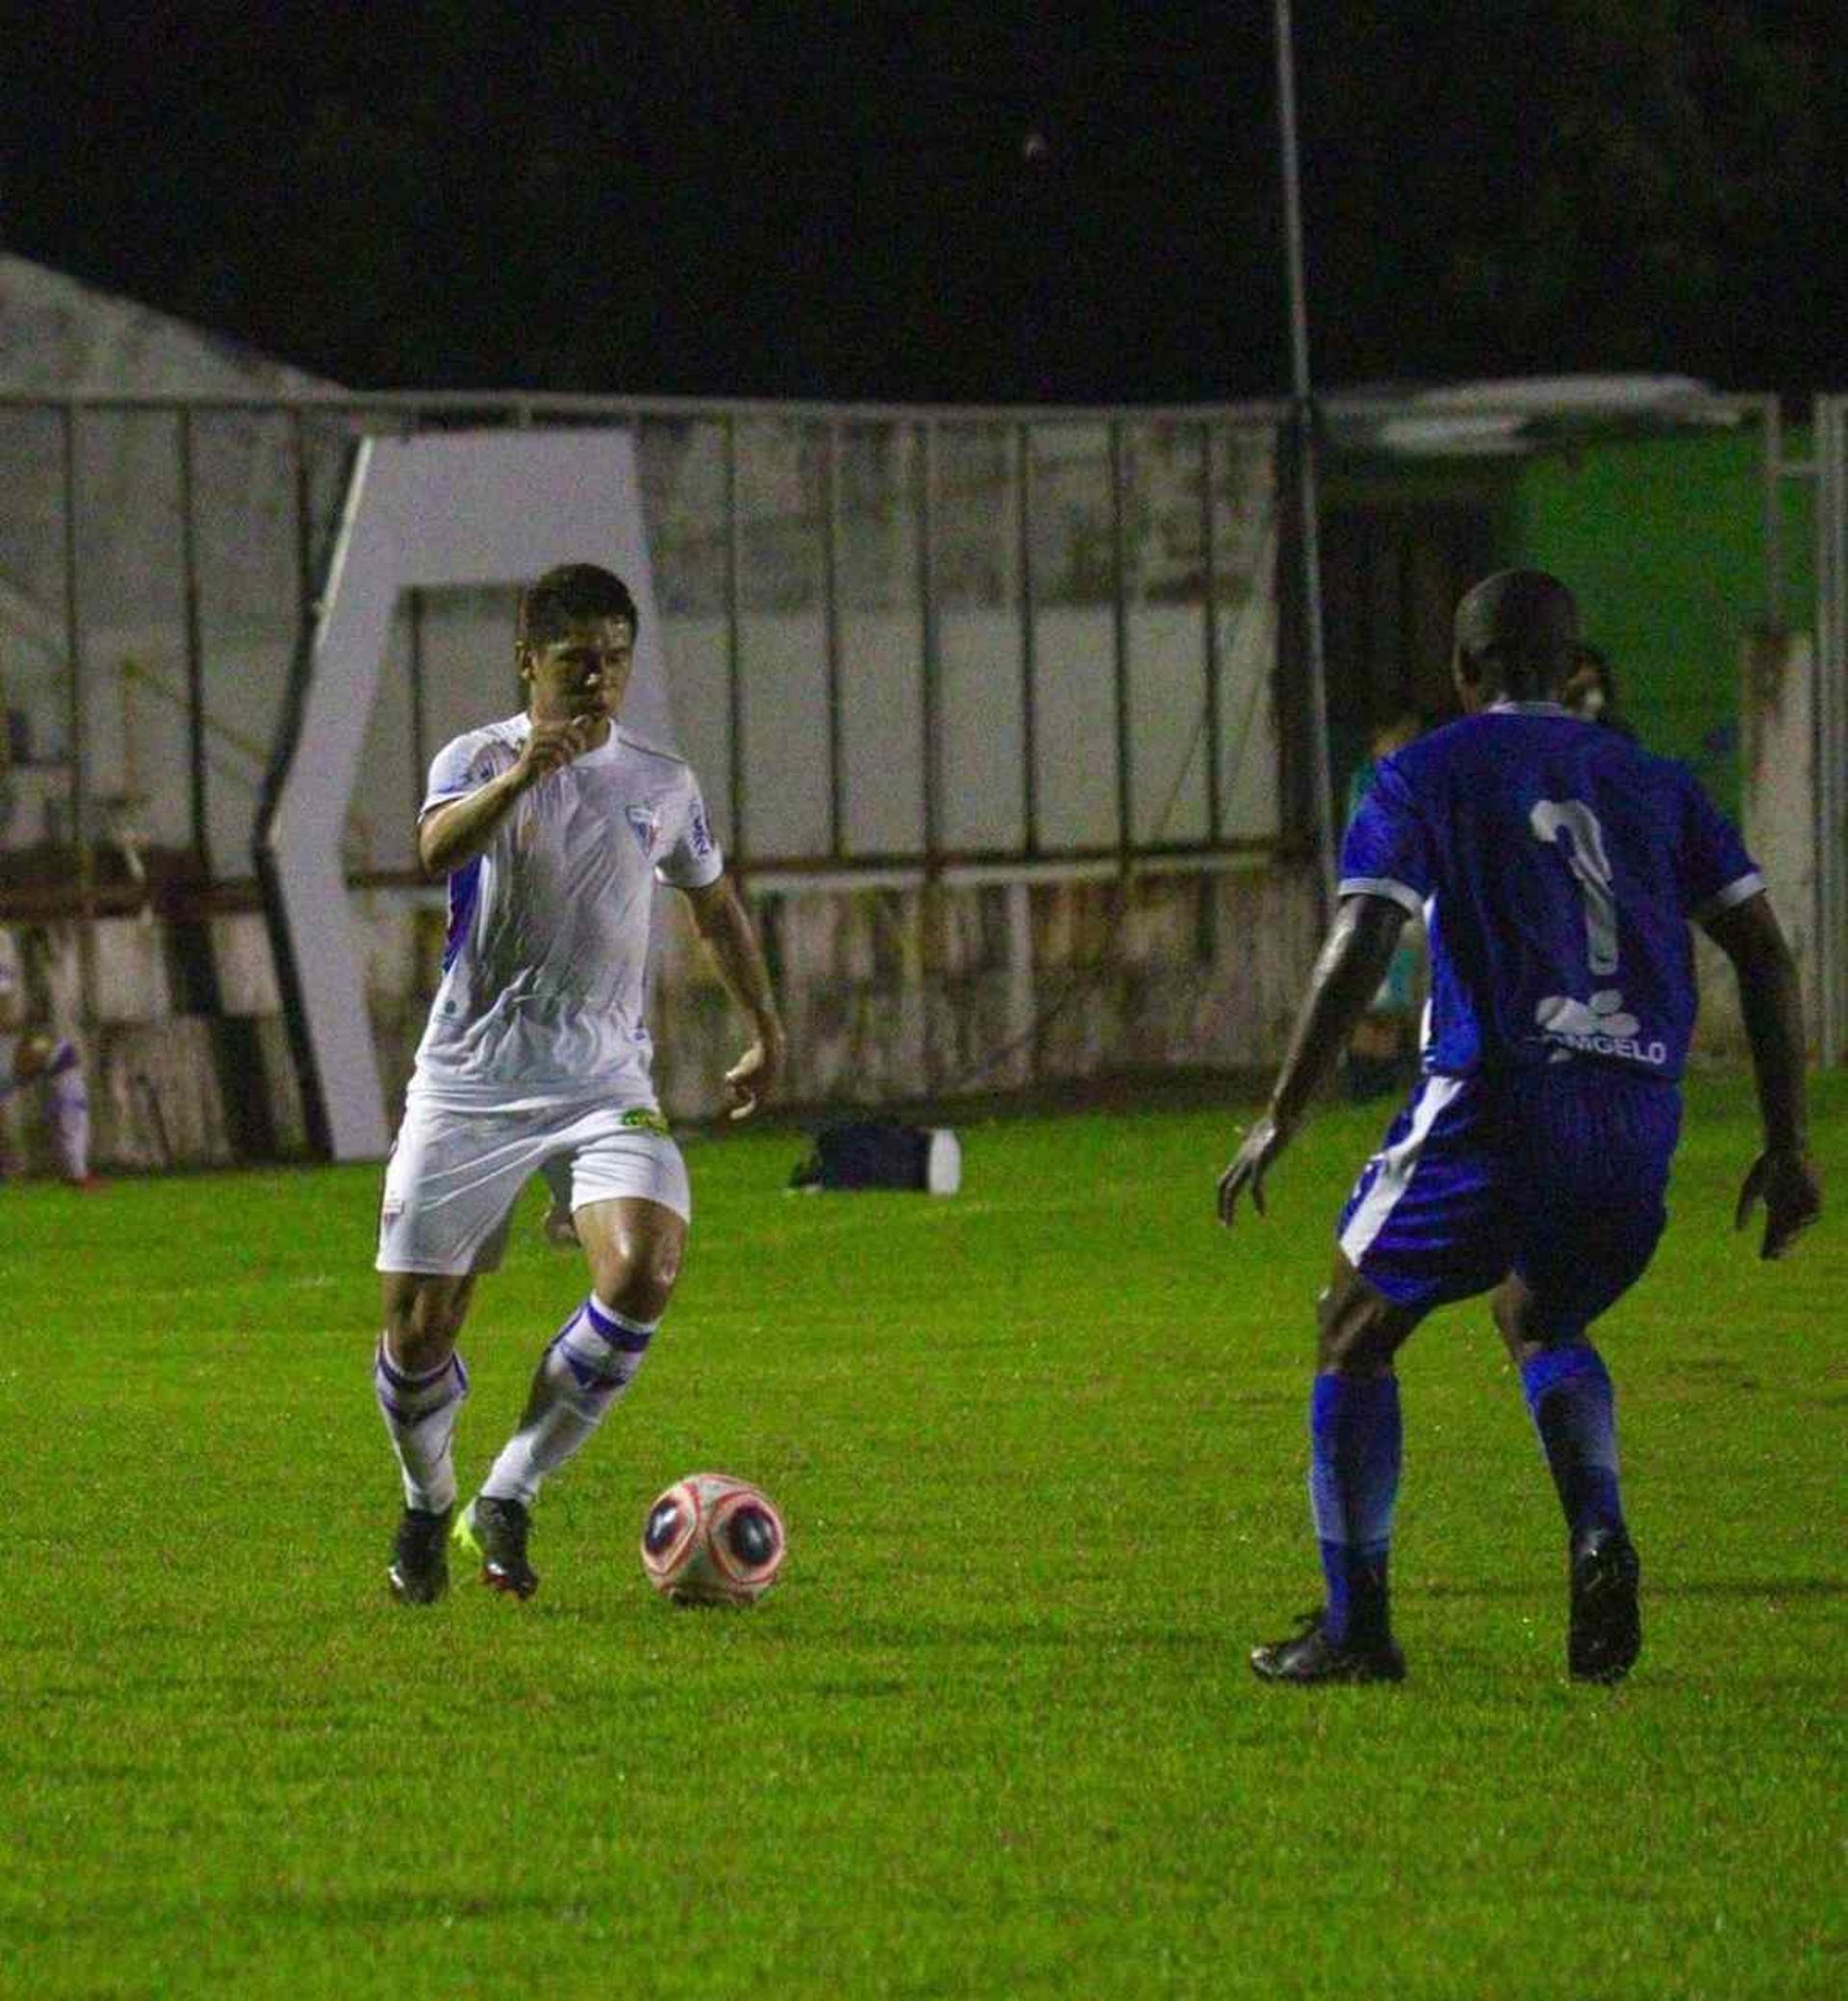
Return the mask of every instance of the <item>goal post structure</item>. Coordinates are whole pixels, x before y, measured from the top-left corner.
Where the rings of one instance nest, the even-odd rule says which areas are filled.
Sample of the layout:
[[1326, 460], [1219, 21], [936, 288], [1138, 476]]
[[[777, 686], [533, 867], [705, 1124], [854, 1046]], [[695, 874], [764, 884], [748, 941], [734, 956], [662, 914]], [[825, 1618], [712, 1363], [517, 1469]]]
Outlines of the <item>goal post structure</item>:
[[652, 742], [675, 744], [633, 435], [626, 428], [473, 431], [363, 441], [357, 449], [312, 632], [296, 670], [290, 712], [258, 823], [254, 854], [311, 1146], [335, 1162], [379, 1160], [390, 1145], [387, 1111], [367, 1001], [365, 962], [348, 902], [341, 840], [398, 599], [407, 590], [517, 584], [560, 562], [596, 560], [620, 573], [635, 598], [641, 619], [624, 719]]

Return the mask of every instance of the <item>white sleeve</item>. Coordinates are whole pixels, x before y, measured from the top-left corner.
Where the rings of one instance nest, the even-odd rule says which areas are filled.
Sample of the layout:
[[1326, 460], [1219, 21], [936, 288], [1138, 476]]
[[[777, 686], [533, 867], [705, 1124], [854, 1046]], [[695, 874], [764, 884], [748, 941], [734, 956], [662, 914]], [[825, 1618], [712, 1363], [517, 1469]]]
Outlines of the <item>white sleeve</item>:
[[704, 887], [717, 881], [724, 871], [723, 858], [712, 832], [697, 781], [688, 767], [680, 794], [672, 834], [654, 870], [658, 881], [670, 886], [689, 890]]
[[470, 794], [512, 765], [516, 757], [508, 747], [475, 731], [452, 740], [437, 753], [431, 763], [419, 818], [440, 806]]

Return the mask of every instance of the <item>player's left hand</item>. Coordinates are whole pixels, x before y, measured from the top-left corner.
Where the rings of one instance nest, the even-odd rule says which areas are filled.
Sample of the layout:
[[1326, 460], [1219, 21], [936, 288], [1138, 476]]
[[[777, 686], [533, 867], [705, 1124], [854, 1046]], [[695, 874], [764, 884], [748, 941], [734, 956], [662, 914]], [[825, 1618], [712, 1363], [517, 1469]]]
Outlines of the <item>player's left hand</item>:
[[1764, 1261], [1782, 1257], [1797, 1236], [1819, 1218], [1821, 1211], [1821, 1185], [1812, 1164], [1799, 1151], [1766, 1151], [1754, 1162], [1742, 1188], [1735, 1210], [1734, 1230], [1744, 1228], [1756, 1204], [1762, 1198], [1766, 1213], [1760, 1256]]
[[1246, 1132], [1237, 1153], [1218, 1183], [1218, 1216], [1222, 1226], [1231, 1227], [1240, 1194], [1248, 1191], [1253, 1208], [1261, 1218], [1267, 1213], [1263, 1187], [1266, 1171], [1285, 1144], [1286, 1136], [1268, 1113]]
[[745, 1118], [772, 1095], [783, 1065], [784, 1045], [781, 1034], [761, 1034], [727, 1072], [724, 1079], [732, 1105], [727, 1116], [733, 1120]]

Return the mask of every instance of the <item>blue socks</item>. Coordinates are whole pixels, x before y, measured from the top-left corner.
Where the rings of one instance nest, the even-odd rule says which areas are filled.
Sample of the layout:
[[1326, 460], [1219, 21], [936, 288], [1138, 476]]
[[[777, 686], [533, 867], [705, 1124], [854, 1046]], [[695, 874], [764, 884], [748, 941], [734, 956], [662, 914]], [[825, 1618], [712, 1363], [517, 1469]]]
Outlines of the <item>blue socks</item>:
[[1387, 1574], [1389, 1546], [1401, 1460], [1402, 1433], [1398, 1378], [1391, 1374], [1364, 1377], [1326, 1373], [1315, 1377], [1310, 1409], [1311, 1461], [1310, 1495], [1326, 1586], [1322, 1630], [1331, 1643], [1384, 1638], [1388, 1629]]
[[[1402, 1426], [1397, 1376], [1317, 1375], [1310, 1403], [1310, 1496], [1326, 1588], [1322, 1631], [1335, 1644], [1376, 1641], [1389, 1632], [1388, 1558], [1402, 1452]], [[1544, 1349], [1521, 1367], [1526, 1397], [1574, 1540], [1599, 1528], [1623, 1530], [1612, 1385], [1602, 1358], [1590, 1343], [1578, 1339]]]
[[1580, 1339], [1545, 1348], [1522, 1365], [1523, 1388], [1574, 1540], [1596, 1528], [1623, 1529], [1612, 1384], [1601, 1355], [1591, 1344]]

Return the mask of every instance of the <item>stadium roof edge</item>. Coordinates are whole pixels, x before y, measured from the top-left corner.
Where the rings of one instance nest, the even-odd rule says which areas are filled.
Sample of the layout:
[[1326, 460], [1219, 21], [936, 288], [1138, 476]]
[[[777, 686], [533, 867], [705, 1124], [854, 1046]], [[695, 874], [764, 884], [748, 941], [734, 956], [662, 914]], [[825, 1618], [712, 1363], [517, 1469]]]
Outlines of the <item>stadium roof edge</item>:
[[89, 394], [116, 395], [270, 394], [334, 389], [336, 385], [230, 337], [26, 258], [0, 251], [0, 391], [54, 400]]

